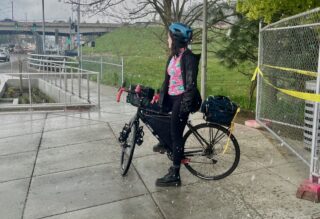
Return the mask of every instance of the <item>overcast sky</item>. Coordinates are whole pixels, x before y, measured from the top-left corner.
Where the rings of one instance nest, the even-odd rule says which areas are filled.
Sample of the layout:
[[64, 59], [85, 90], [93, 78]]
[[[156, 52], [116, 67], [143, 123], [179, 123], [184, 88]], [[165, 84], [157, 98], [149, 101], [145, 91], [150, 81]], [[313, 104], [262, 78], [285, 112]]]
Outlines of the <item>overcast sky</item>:
[[[14, 20], [23, 21], [27, 20], [30, 21], [42, 21], [42, 0], [5, 0], [0, 0], [0, 20], [7, 18], [11, 19], [12, 13], [11, 6], [11, 2], [13, 1], [13, 14]], [[45, 21], [62, 20], [68, 20], [72, 15], [71, 5], [64, 3], [63, 0], [59, 1], [60, 0], [45, 0]], [[96, 22], [98, 18], [101, 21], [108, 21], [108, 19], [101, 16], [93, 16], [95, 17], [88, 18], [82, 17], [81, 19], [87, 22]], [[76, 12], [73, 12], [73, 17], [76, 18]]]

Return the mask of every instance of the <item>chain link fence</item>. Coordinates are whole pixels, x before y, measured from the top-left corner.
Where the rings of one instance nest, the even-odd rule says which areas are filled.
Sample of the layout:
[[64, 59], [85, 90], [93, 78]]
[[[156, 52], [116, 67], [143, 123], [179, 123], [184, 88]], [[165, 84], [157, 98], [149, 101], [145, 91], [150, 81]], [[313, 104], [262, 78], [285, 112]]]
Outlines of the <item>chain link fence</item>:
[[[318, 128], [319, 118], [315, 121], [315, 102], [318, 102], [317, 95], [311, 95], [318, 93], [317, 80], [320, 71], [319, 56], [320, 34], [320, 8], [282, 20], [267, 26], [260, 30], [259, 55], [259, 63], [257, 97], [257, 103], [256, 116], [258, 121], [279, 139], [307, 164], [311, 166], [311, 174], [316, 175], [320, 174], [320, 164], [319, 159], [320, 145], [320, 137], [318, 133]], [[314, 145], [313, 134], [316, 130], [317, 134], [316, 143]]]

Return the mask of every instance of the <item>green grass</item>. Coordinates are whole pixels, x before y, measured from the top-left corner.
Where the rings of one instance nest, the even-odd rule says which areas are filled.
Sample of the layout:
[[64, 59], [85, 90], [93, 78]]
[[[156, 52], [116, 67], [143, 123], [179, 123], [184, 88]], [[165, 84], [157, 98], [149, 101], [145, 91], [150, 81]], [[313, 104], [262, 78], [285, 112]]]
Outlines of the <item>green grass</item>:
[[[123, 27], [111, 33], [104, 35], [96, 40], [96, 48], [83, 48], [84, 54], [97, 56], [106, 55], [123, 56], [124, 60], [124, 64], [125, 80], [129, 83], [146, 85], [155, 88], [159, 88], [163, 80], [165, 67], [167, 56], [166, 44], [160, 41], [154, 34], [160, 35], [164, 30], [159, 27], [137, 28], [139, 27]], [[243, 109], [249, 109], [249, 96], [250, 78], [242, 74], [235, 69], [230, 69], [222, 65], [217, 57], [212, 53], [208, 53], [207, 90], [207, 95], [223, 95], [228, 96], [240, 105]], [[117, 85], [120, 80], [118, 73], [121, 69], [104, 65], [103, 83]], [[214, 43], [208, 45], [209, 50], [221, 47], [220, 43], [221, 39], [217, 36]], [[253, 72], [254, 66], [244, 63], [244, 69], [249, 73]], [[201, 45], [192, 45], [193, 53], [200, 53], [200, 49]], [[88, 64], [83, 66], [94, 70], [99, 71], [98, 65], [92, 66]], [[200, 63], [198, 82], [200, 82], [201, 68]], [[251, 105], [251, 110], [255, 107]]]

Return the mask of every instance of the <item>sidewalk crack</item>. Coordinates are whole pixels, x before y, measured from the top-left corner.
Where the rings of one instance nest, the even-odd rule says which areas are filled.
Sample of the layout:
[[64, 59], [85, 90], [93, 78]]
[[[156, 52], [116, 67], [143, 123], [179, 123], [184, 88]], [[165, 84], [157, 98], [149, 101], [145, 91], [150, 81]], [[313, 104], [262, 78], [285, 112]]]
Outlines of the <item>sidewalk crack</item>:
[[44, 121], [43, 125], [39, 142], [37, 149], [37, 150], [34, 162], [33, 168], [31, 174], [29, 183], [27, 191], [26, 196], [24, 203], [23, 210], [21, 215], [21, 219], [25, 218], [24, 217], [24, 213], [25, 213], [26, 206], [28, 199], [29, 194], [31, 186], [34, 173], [38, 156], [40, 149], [45, 128], [47, 118], [48, 114], [47, 112], [44, 119]]

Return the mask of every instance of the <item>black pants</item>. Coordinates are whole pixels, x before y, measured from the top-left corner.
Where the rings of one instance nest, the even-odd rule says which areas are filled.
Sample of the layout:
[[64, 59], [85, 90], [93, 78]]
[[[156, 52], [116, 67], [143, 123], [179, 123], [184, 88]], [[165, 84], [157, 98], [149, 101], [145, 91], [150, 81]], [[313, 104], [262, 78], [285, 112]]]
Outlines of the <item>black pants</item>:
[[168, 103], [171, 110], [172, 111], [170, 128], [171, 138], [171, 145], [173, 153], [173, 165], [176, 166], [180, 166], [184, 151], [183, 142], [183, 134], [188, 118], [188, 114], [180, 115], [180, 108], [182, 95], [178, 95], [176, 96], [169, 96], [169, 103]]

